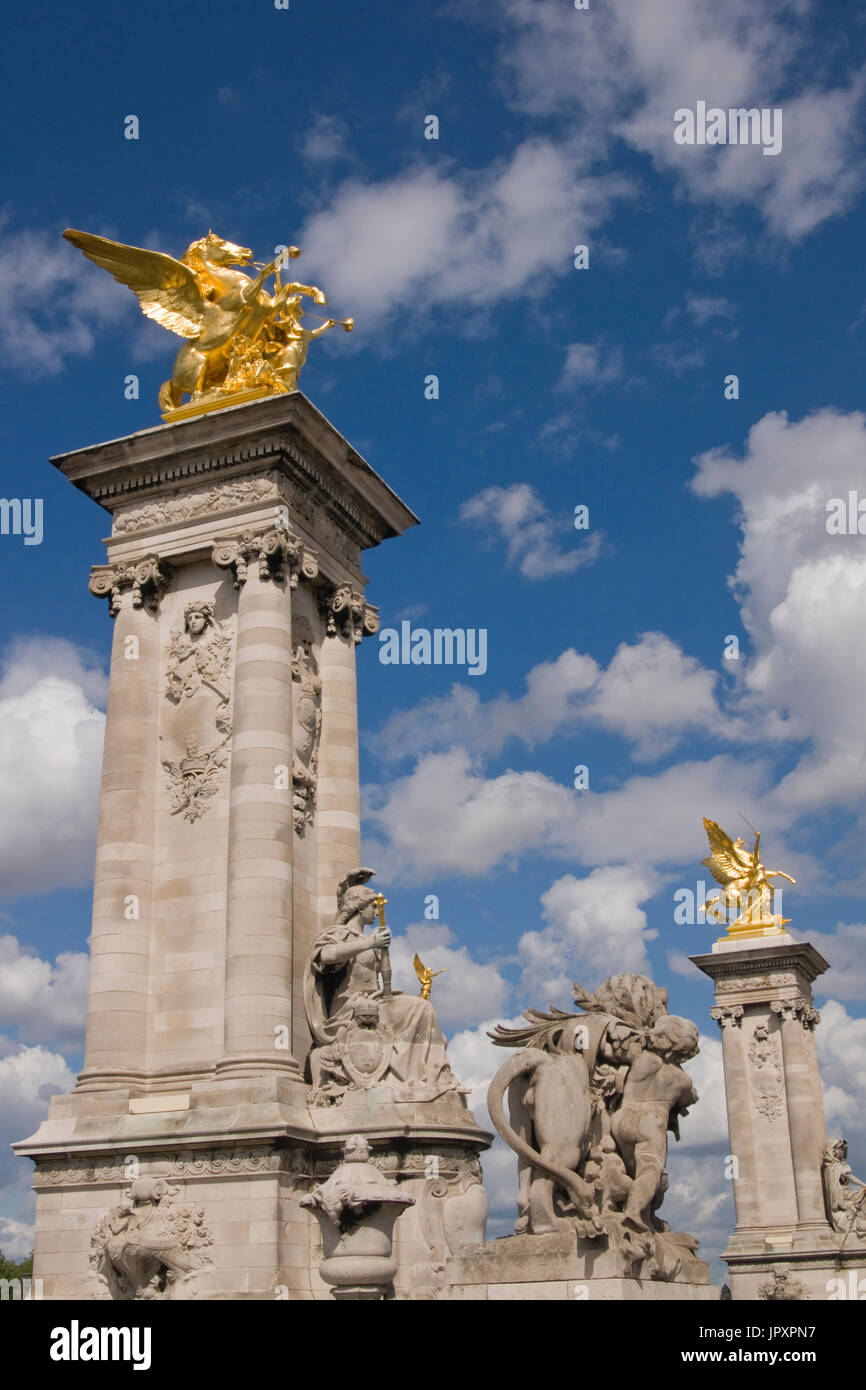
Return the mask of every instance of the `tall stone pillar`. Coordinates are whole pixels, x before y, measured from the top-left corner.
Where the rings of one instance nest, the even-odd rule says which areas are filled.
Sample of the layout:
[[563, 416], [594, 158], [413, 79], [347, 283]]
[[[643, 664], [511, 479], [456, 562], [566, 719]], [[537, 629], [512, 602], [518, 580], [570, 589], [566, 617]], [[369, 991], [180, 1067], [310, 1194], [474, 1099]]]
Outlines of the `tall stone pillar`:
[[864, 1252], [850, 1246], [846, 1251], [828, 1219], [822, 1183], [822, 1161], [827, 1139], [814, 1033], [820, 1017], [812, 1002], [811, 985], [829, 966], [811, 944], [778, 932], [769, 937], [721, 938], [710, 953], [692, 958], [694, 964], [714, 981], [716, 1002], [711, 1012], [721, 1029], [726, 1097], [737, 1221], [726, 1255], [734, 1298], [825, 1298], [842, 1271], [863, 1266]]
[[[57, 468], [111, 515], [107, 562], [93, 572], [91, 591], [109, 598], [114, 627], [97, 861], [86, 1062], [76, 1091], [53, 1099], [48, 1121], [17, 1149], [37, 1164], [36, 1272], [49, 1299], [118, 1296], [109, 1270], [90, 1264], [91, 1240], [131, 1220], [127, 1203], [153, 1205], [179, 1222], [201, 1207], [202, 1224], [182, 1234], [190, 1250], [201, 1248], [195, 1295], [200, 1297], [309, 1298], [323, 1289], [311, 1266], [311, 1217], [297, 1205], [323, 1137], [309, 1107], [304, 1068], [309, 1048], [301, 981], [312, 938], [334, 918], [336, 886], [361, 853], [354, 645], [377, 627], [376, 611], [365, 601], [361, 553], [416, 523], [414, 515], [300, 392], [195, 416], [54, 459]], [[406, 1119], [392, 1116], [379, 1128], [406, 1136]]]
[[91, 973], [84, 1068], [78, 1086], [91, 1089], [138, 1079], [145, 1068], [149, 1011], [149, 968], [153, 907], [153, 868], [158, 726], [156, 693], [159, 675], [159, 596], [168, 583], [169, 572], [154, 555], [130, 566], [96, 566], [89, 584], [93, 595], [107, 598], [114, 623], [95, 868], [91, 950]]
[[[292, 649], [290, 588], [282, 568], [289, 548], [287, 536], [276, 529], [261, 536], [246, 535], [239, 541], [220, 542], [214, 549], [214, 563], [231, 569], [238, 594], [228, 840], [224, 1032], [224, 1054], [216, 1066], [220, 1075], [256, 1074], [262, 1070], [286, 1070], [299, 1076], [299, 1065], [289, 1050], [277, 1046], [281, 1030], [292, 1036], [293, 935], [292, 921], [293, 808], [286, 788], [280, 789], [278, 769], [292, 764]], [[308, 578], [318, 569], [310, 556]]]

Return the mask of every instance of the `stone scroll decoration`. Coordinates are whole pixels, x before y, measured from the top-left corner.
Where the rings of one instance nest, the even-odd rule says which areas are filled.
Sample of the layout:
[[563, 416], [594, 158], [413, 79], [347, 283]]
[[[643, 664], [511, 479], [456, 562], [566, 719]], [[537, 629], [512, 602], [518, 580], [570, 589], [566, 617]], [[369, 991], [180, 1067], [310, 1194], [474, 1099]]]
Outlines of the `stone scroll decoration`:
[[213, 1242], [203, 1207], [181, 1204], [175, 1201], [181, 1189], [161, 1178], [143, 1177], [134, 1180], [124, 1192], [122, 1203], [112, 1208], [96, 1227], [91, 1238], [90, 1269], [104, 1293], [110, 1298], [125, 1301], [149, 1301], [196, 1297], [196, 1281], [202, 1270], [213, 1263], [207, 1249]]
[[160, 597], [170, 581], [172, 572], [169, 566], [156, 555], [152, 554], [138, 561], [93, 567], [89, 583], [90, 592], [96, 597], [109, 599], [109, 615], [115, 617], [120, 609], [122, 592], [131, 590], [133, 607], [153, 612], [158, 611]]
[[293, 727], [293, 767], [292, 772], [294, 829], [301, 837], [313, 822], [316, 797], [319, 750], [322, 720], [322, 682], [313, 648], [314, 636], [311, 623], [304, 617], [293, 619], [292, 629]]
[[708, 1268], [696, 1255], [698, 1241], [687, 1233], [675, 1232], [657, 1215], [667, 1189], [667, 1133], [679, 1137], [679, 1120], [699, 1098], [682, 1064], [698, 1053], [698, 1029], [693, 1022], [667, 1013], [667, 993], [645, 976], [622, 974], [611, 977], [592, 995], [576, 984], [573, 997], [584, 1012], [526, 1010], [527, 1026], [511, 1030], [500, 1025], [489, 1035], [496, 1045], [515, 1049], [490, 1083], [487, 1106], [495, 1128], [519, 1157], [518, 1235], [548, 1235], [573, 1230], [588, 1258], [604, 1257], [606, 1269], [623, 1277], [708, 1283]]
[[311, 581], [318, 576], [318, 558], [315, 552], [303, 543], [297, 535], [282, 527], [276, 527], [260, 532], [248, 531], [233, 539], [221, 540], [213, 546], [212, 557], [214, 565], [233, 571], [233, 585], [238, 590], [246, 581], [250, 564], [256, 564], [260, 579], [281, 581], [287, 577], [290, 589], [296, 589], [301, 579]]
[[179, 814], [192, 823], [205, 814], [222, 783], [222, 777], [229, 760], [228, 746], [232, 730], [232, 664], [233, 634], [231, 621], [216, 622], [213, 604], [196, 600], [186, 605], [182, 626], [170, 633], [165, 678], [165, 698], [177, 707], [200, 695], [209, 696], [214, 705], [214, 735], [209, 747], [201, 747], [197, 735], [187, 738], [184, 754], [173, 758], [164, 753], [160, 759], [167, 777], [166, 784], [172, 816]]
[[319, 609], [325, 622], [326, 634], [331, 637], [338, 636], [356, 645], [366, 636], [375, 634], [379, 627], [379, 609], [367, 603], [362, 593], [352, 589], [348, 582], [320, 588], [318, 592]]

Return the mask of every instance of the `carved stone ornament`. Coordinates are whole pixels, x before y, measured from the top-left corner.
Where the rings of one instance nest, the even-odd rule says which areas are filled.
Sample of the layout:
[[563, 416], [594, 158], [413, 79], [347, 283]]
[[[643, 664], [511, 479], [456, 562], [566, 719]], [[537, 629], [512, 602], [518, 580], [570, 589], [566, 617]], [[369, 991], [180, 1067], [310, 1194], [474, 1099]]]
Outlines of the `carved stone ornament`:
[[169, 640], [165, 690], [166, 698], [176, 706], [205, 690], [215, 696], [217, 703], [216, 726], [220, 732], [227, 733], [230, 729], [232, 626], [230, 621], [216, 623], [213, 605], [207, 602], [191, 602], [185, 607], [183, 627], [173, 630]]
[[778, 1036], [769, 1032], [767, 1025], [759, 1023], [756, 1027], [747, 1055], [750, 1068], [749, 1085], [756, 1111], [771, 1122], [783, 1112], [783, 1072], [781, 1046]]
[[782, 1022], [794, 1019], [799, 1020], [806, 1031], [813, 1031], [820, 1021], [820, 1012], [801, 996], [795, 999], [775, 1001], [770, 1004], [771, 1011], [778, 1016]]
[[399, 1184], [385, 1177], [372, 1163], [369, 1142], [357, 1133], [345, 1140], [343, 1159], [328, 1180], [300, 1199], [300, 1205], [312, 1210], [319, 1221], [324, 1256], [319, 1271], [324, 1281], [332, 1286], [332, 1293], [337, 1299], [382, 1300], [392, 1282], [397, 1269], [393, 1253], [393, 1227], [402, 1210], [414, 1204], [414, 1198], [401, 1190]]
[[169, 497], [133, 506], [119, 508], [114, 516], [113, 535], [123, 534], [231, 510], [237, 507], [257, 502], [282, 499], [277, 476], [274, 472], [262, 477], [242, 478], [229, 481], [217, 485], [188, 488]]
[[115, 1207], [98, 1223], [91, 1238], [90, 1269], [112, 1299], [145, 1301], [195, 1297], [195, 1277], [212, 1261], [206, 1250], [213, 1242], [203, 1208], [174, 1202], [181, 1189], [160, 1178], [136, 1178], [124, 1193], [122, 1204]]
[[773, 1269], [771, 1278], [758, 1287], [758, 1299], [765, 1301], [803, 1301], [808, 1299], [808, 1292], [805, 1286], [788, 1271]]
[[319, 606], [326, 623], [327, 636], [341, 635], [344, 639], [358, 645], [365, 636], [376, 634], [379, 627], [379, 609], [368, 604], [362, 594], [352, 589], [348, 582], [319, 591]]
[[295, 589], [301, 579], [309, 581], [318, 576], [318, 559], [314, 551], [305, 545], [298, 536], [284, 528], [278, 527], [261, 532], [245, 532], [236, 538], [216, 542], [212, 552], [213, 563], [219, 567], [232, 569], [234, 574], [233, 586], [238, 589], [245, 583], [250, 563], [257, 563], [260, 580], [281, 580], [287, 573], [290, 588]]
[[730, 1026], [739, 1026], [743, 1017], [744, 1010], [742, 1005], [726, 1005], [724, 1006], [715, 1006], [710, 1009], [710, 1015], [719, 1025], [723, 1029]]
[[135, 608], [144, 607], [153, 612], [157, 611], [161, 594], [171, 580], [171, 569], [157, 555], [150, 555], [139, 561], [128, 563], [93, 567], [89, 583], [90, 592], [96, 597], [109, 599], [109, 615], [115, 617], [120, 608], [121, 593], [127, 589], [132, 589], [132, 603]]
[[739, 977], [723, 978], [718, 981], [716, 988], [718, 993], [725, 993], [745, 991], [756, 989], [782, 988], [796, 985], [797, 979], [793, 973], [787, 972], [775, 972], [768, 974]]
[[195, 822], [204, 814], [211, 799], [219, 789], [222, 773], [228, 761], [227, 742], [230, 734], [226, 734], [222, 741], [210, 750], [200, 752], [196, 738], [191, 737], [187, 740], [186, 755], [176, 762], [161, 756], [162, 765], [168, 775], [168, 788], [171, 798], [171, 815], [182, 813], [186, 821]]
[[313, 649], [313, 630], [308, 620], [302, 617], [294, 620], [292, 635], [293, 654], [292, 667], [293, 690], [293, 806], [295, 831], [301, 836], [312, 823], [314, 816], [322, 719], [322, 683]]
[[[235, 1146], [211, 1150], [196, 1150], [191, 1153], [156, 1151], [148, 1154], [147, 1162], [151, 1167], [150, 1176], [163, 1177], [167, 1180], [205, 1178], [226, 1175], [251, 1175], [261, 1173], [287, 1173], [308, 1174], [312, 1161], [301, 1148], [274, 1148], [267, 1146]], [[123, 1155], [118, 1157], [104, 1156], [84, 1166], [78, 1160], [54, 1159], [38, 1163], [34, 1175], [34, 1186], [39, 1187], [61, 1187], [124, 1182], [130, 1179], [128, 1156]]]

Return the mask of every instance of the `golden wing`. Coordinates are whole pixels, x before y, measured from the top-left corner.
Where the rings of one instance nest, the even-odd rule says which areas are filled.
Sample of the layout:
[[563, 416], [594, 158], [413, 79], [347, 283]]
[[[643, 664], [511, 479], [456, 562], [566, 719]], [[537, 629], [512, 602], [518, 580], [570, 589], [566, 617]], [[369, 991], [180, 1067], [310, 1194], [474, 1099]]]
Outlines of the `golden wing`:
[[131, 289], [137, 295], [143, 314], [182, 338], [196, 338], [202, 330], [205, 304], [194, 272], [186, 265], [165, 254], [131, 246], [70, 228], [62, 234], [90, 260], [110, 273], [120, 283]]
[[734, 880], [742, 877], [751, 867], [751, 856], [744, 857], [737, 850], [730, 838], [718, 824], [704, 817], [703, 823], [708, 836], [711, 851], [711, 855], [701, 861], [702, 865], [710, 871], [715, 881], [724, 887]]
[[426, 971], [417, 953], [416, 952], [413, 963], [416, 975], [419, 981], [423, 984], [427, 983], [426, 975]]

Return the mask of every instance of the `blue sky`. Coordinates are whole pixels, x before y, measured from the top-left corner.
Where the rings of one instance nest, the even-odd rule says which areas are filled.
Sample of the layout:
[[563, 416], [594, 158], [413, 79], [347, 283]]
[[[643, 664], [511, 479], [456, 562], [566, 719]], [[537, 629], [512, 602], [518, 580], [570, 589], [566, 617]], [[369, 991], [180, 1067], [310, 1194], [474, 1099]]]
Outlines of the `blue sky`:
[[[357, 328], [313, 345], [301, 388], [421, 517], [422, 525], [365, 557], [382, 623], [487, 629], [488, 667], [482, 678], [444, 667], [383, 666], [375, 638], [358, 655], [367, 862], [377, 865], [396, 930], [410, 925], [397, 964], [418, 944], [449, 971], [434, 986], [457, 1070], [482, 1090], [497, 1059], [483, 1026], [529, 1006], [568, 1005], [570, 980], [592, 985], [617, 968], [648, 970], [707, 1035], [694, 1071], [706, 1099], [685, 1124], [665, 1211], [717, 1253], [731, 1224], [717, 1034], [709, 1020], [710, 986], [683, 957], [708, 948], [713, 929], [673, 922], [673, 893], [704, 878], [702, 814], [745, 834], [740, 812], [762, 828], [767, 859], [798, 877], [784, 909], [835, 965], [818, 997], [829, 1126], [848, 1134], [855, 1169], [866, 1170], [866, 919], [862, 851], [866, 773], [865, 538], [826, 534], [826, 500], [866, 488], [866, 424], [861, 416], [866, 299], [862, 276], [866, 6], [790, 0], [607, 0], [579, 13], [565, 0], [497, 0], [441, 6], [305, 0], [184, 12], [159, 1], [146, 6], [17, 11], [6, 18], [0, 103], [10, 142], [0, 213], [1, 495], [45, 499], [43, 544], [0, 536], [3, 583], [0, 762], [7, 793], [0, 819], [0, 1088], [8, 1140], [25, 1136], [79, 1065], [108, 616], [86, 590], [108, 519], [49, 466], [49, 456], [159, 423], [156, 396], [174, 347], [126, 293], [60, 239], [67, 225], [179, 254], [210, 227], [266, 259], [280, 242], [302, 246], [301, 270]], [[783, 109], [783, 151], [775, 158], [745, 146], [678, 147], [673, 112], [697, 103]], [[0, 1246], [29, 1249], [27, 1165], [0, 1157]], [[487, 1164], [498, 1231], [507, 1229], [514, 1182], [503, 1155]], [[572, 789], [575, 764], [589, 767], [590, 790]], [[423, 921], [426, 895], [439, 896], [440, 920]], [[576, 505], [589, 506], [590, 531], [573, 529]], [[573, 268], [575, 245], [590, 246], [589, 270]], [[140, 399], [124, 399], [126, 374], [140, 376]], [[439, 116], [439, 140], [423, 138], [427, 115]], [[739, 660], [722, 657], [727, 636], [739, 638]], [[129, 114], [139, 117], [139, 140], [123, 138]], [[739, 399], [724, 399], [728, 374], [739, 377]], [[424, 398], [428, 375], [439, 377], [439, 399]]]

